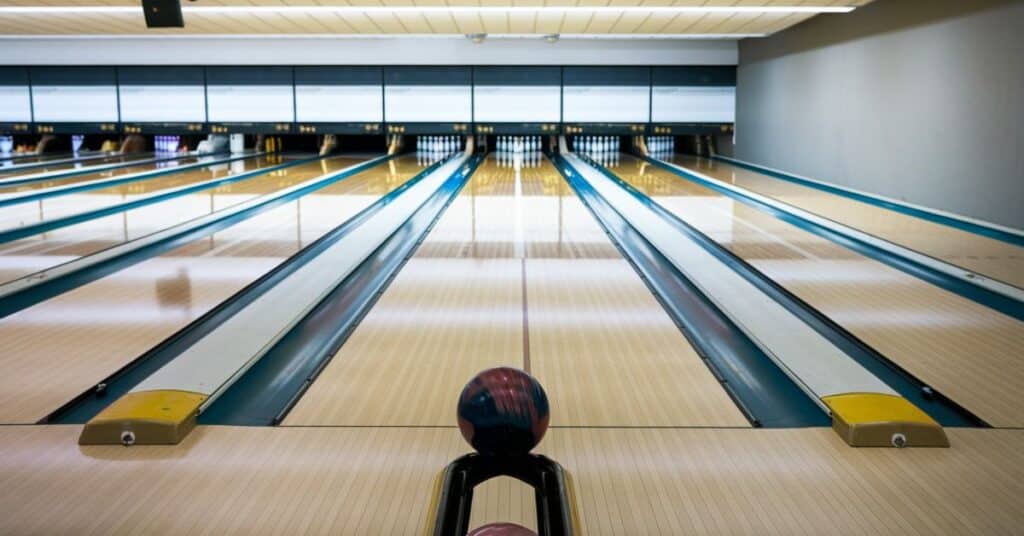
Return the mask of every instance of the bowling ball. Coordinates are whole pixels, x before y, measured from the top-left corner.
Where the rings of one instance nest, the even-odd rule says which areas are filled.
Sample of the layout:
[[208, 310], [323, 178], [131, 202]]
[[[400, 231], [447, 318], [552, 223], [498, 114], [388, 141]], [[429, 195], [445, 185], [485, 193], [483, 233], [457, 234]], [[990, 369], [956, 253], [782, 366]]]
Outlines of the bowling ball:
[[510, 523], [491, 523], [479, 527], [469, 532], [466, 536], [538, 536], [535, 532], [518, 524]]
[[521, 455], [527, 453], [540, 442], [547, 429], [550, 415], [547, 397], [540, 383], [527, 373], [515, 368], [501, 367], [482, 371], [469, 381], [464, 388], [459, 399], [457, 411], [459, 427], [464, 437], [479, 453], [487, 455]]

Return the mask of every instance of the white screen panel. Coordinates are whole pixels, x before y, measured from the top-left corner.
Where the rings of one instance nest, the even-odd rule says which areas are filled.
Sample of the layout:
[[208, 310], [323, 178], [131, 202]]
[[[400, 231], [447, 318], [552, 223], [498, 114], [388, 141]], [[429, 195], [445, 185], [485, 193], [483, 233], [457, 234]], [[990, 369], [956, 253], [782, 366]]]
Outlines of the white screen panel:
[[647, 122], [649, 118], [649, 86], [565, 86], [564, 91], [564, 120], [568, 122]]
[[115, 86], [32, 86], [32, 96], [36, 122], [118, 122], [117, 93]]
[[274, 86], [270, 85], [240, 85], [236, 86], [220, 85], [215, 86], [211, 85], [208, 89], [209, 122], [290, 122], [294, 120], [293, 87], [289, 85]]
[[654, 87], [653, 92], [653, 97], [652, 122], [680, 122], [733, 123], [735, 119], [735, 87]]
[[383, 99], [381, 86], [340, 86], [332, 85], [322, 86], [300, 85], [296, 87], [296, 120], [300, 122], [383, 122]]
[[26, 86], [0, 86], [0, 122], [32, 122], [31, 106], [29, 88]]
[[204, 87], [195, 85], [167, 86], [121, 86], [120, 91], [122, 121], [133, 122], [201, 122], [206, 120]]
[[420, 86], [385, 86], [386, 119], [390, 122], [396, 121], [415, 122], [467, 122], [472, 120], [471, 100], [471, 86], [430, 86], [422, 85]]
[[556, 86], [476, 86], [474, 97], [475, 121], [504, 122], [556, 122], [560, 120], [560, 88]]

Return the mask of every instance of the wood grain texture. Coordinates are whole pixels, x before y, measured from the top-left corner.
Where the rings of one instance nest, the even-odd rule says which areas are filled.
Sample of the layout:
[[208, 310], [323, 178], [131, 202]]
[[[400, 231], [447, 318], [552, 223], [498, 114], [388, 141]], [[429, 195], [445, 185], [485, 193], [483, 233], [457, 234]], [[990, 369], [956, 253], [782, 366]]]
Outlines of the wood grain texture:
[[[847, 446], [828, 428], [784, 430], [734, 429], [552, 429], [538, 450], [562, 463], [573, 474], [583, 535], [791, 534], [1016, 534], [1024, 522], [1024, 431], [952, 429], [950, 449], [854, 449]], [[77, 446], [78, 426], [10, 426], [0, 428], [0, 533], [11, 534], [422, 534], [434, 478], [443, 466], [467, 449], [456, 428], [200, 427], [180, 445], [172, 447]], [[522, 508], [522, 494], [506, 493], [500, 482], [478, 489], [474, 522], [493, 522]]]
[[780, 179], [720, 161], [681, 155], [673, 158], [672, 162], [720, 180], [773, 198], [884, 239], [989, 277], [1020, 287], [1024, 287], [1024, 248], [845, 197]]
[[[6, 243], [0, 245], [0, 282], [6, 282], [161, 230], [166, 228], [298, 183], [311, 179], [324, 173], [342, 169], [361, 161], [354, 158], [338, 158], [279, 170], [238, 182], [204, 190], [135, 209], [88, 221]], [[130, 200], [134, 195], [105, 193], [101, 190], [55, 198], [68, 206], [80, 206], [74, 212]], [[204, 168], [169, 176], [175, 177], [173, 186], [221, 177], [228, 175], [228, 164], [211, 169]], [[237, 162], [231, 172], [238, 173], [272, 165], [281, 161], [270, 159], [257, 159], [252, 161]], [[162, 184], [152, 184], [147, 180], [134, 185], [142, 194], [169, 187]], [[27, 210], [34, 210], [49, 217], [48, 208], [42, 207], [46, 200], [29, 204]], [[0, 208], [0, 215], [6, 214], [8, 210], [22, 206]]]
[[748, 262], [903, 368], [994, 426], [1024, 426], [1024, 400], [1018, 395], [1024, 387], [1024, 355], [1024, 323], [932, 285], [674, 175], [630, 157], [623, 157], [621, 165], [613, 170], [630, 183], [652, 196], [656, 201]]
[[[529, 368], [545, 386], [553, 403], [552, 424], [569, 426], [690, 425], [747, 426], [747, 421], [632, 268], [621, 258], [590, 213], [572, 193], [550, 162], [516, 171], [490, 156], [387, 290], [285, 420], [290, 425], [340, 425], [451, 426], [457, 397], [465, 382], [482, 369], [501, 365]], [[526, 366], [524, 326], [528, 331], [530, 366]]]
[[404, 159], [394, 167], [378, 166], [301, 199], [283, 205], [154, 258], [142, 262], [0, 320], [0, 423], [34, 423], [165, 339], [333, 227], [340, 224], [379, 197], [381, 193], [397, 186], [421, 169], [414, 160]]

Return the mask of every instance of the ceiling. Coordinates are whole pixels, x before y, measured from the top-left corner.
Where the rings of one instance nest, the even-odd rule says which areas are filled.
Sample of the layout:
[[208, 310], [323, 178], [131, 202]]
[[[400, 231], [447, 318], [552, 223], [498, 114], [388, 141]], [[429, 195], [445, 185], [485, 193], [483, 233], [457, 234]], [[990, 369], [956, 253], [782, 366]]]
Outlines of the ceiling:
[[[775, 12], [755, 9], [860, 7], [872, 0], [349, 0], [211, 0], [185, 1], [185, 29], [146, 29], [139, 0], [0, 0], [0, 35], [225, 35], [322, 35], [343, 36], [414, 35], [459, 36], [478, 33], [509, 37], [560, 34], [564, 38], [587, 37], [742, 38], [772, 34], [816, 15], [814, 11]], [[101, 7], [108, 10], [51, 10], [55, 7]], [[686, 11], [678, 8], [738, 8], [721, 11]], [[234, 11], [203, 11], [219, 6], [232, 6]], [[314, 5], [319, 11], [293, 10]], [[285, 7], [293, 11], [270, 9]]]

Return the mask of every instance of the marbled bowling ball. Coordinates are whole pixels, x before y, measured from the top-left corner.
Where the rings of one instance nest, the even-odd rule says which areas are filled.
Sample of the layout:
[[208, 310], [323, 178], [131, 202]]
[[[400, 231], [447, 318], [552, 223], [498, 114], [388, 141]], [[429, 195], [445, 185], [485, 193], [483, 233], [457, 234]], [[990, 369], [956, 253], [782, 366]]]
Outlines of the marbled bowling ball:
[[500, 367], [486, 370], [478, 374], [466, 384], [460, 396], [457, 409], [459, 427], [464, 437], [479, 453], [487, 455], [521, 455], [527, 453], [540, 442], [547, 429], [549, 421], [549, 404], [544, 390], [538, 381], [519, 369]]
[[512, 523], [490, 523], [479, 527], [469, 532], [466, 536], [537, 536], [537, 533], [520, 525]]

